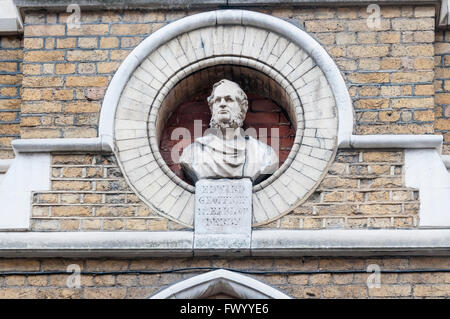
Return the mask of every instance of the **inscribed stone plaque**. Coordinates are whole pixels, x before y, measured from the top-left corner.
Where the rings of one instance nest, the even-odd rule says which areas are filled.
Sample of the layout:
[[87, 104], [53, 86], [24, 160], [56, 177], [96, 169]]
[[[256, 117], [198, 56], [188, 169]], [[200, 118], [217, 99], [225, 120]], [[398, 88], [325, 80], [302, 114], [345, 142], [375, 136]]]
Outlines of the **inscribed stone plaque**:
[[204, 179], [200, 180], [196, 183], [195, 204], [195, 217], [194, 221], [195, 229], [195, 237], [194, 248], [226, 249], [233, 248], [238, 249], [250, 247], [251, 228], [252, 218], [252, 183], [250, 179], [245, 178], [243, 179]]

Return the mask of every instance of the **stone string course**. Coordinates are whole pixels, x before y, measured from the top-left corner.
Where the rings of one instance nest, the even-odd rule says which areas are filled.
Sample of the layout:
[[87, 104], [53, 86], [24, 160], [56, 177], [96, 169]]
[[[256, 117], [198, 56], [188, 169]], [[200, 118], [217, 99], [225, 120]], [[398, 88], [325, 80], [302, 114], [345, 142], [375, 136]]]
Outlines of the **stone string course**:
[[[329, 172], [316, 191], [305, 203], [283, 217], [262, 227], [267, 228], [296, 229], [351, 228], [359, 229], [372, 228], [417, 228], [419, 207], [418, 190], [404, 187], [403, 174], [403, 153], [390, 151], [339, 151]], [[52, 159], [52, 187], [50, 192], [37, 192], [33, 195], [32, 218], [31, 229], [35, 231], [158, 231], [187, 229], [183, 226], [160, 216], [153, 212], [130, 191], [113, 158], [100, 155], [68, 155], [54, 155]]]
[[[183, 267], [224, 267], [243, 270], [290, 271], [345, 270], [366, 270], [369, 265], [378, 264], [382, 270], [399, 270], [401, 273], [381, 274], [381, 286], [377, 288], [368, 288], [366, 282], [371, 273], [276, 275], [248, 275], [274, 287], [295, 298], [450, 298], [450, 273], [441, 272], [427, 273], [406, 273], [401, 270], [412, 269], [448, 269], [450, 265], [450, 257], [409, 257], [387, 258], [306, 258], [244, 258], [234, 259], [214, 258], [204, 259], [200, 258], [148, 259], [134, 259], [130, 260], [118, 259], [101, 260], [97, 259], [0, 259], [0, 271], [42, 271], [65, 270], [71, 264], [78, 264], [82, 271], [164, 270], [168, 270]], [[81, 275], [81, 288], [68, 288], [66, 283], [69, 275], [0, 275], [0, 298], [75, 298], [111, 298], [122, 299], [145, 298], [181, 280], [201, 273], [193, 273], [97, 275]]]

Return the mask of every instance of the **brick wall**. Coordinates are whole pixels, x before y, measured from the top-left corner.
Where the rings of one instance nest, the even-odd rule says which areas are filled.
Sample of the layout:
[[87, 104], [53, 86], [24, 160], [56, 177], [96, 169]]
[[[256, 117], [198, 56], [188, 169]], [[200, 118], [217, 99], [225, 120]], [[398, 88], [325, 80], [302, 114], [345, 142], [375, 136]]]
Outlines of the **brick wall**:
[[[104, 272], [108, 271], [143, 270], [167, 270], [185, 267], [223, 267], [241, 270], [304, 271], [326, 271], [343, 270], [356, 272], [288, 275], [284, 274], [262, 275], [249, 275], [252, 277], [281, 290], [294, 298], [450, 298], [450, 272], [438, 272], [408, 273], [400, 270], [439, 269], [448, 269], [450, 265], [450, 257], [336, 258], [306, 258], [246, 258], [232, 259], [212, 258], [135, 259], [131, 260], [121, 259], [98, 260], [94, 259], [0, 259], [0, 272], [15, 271], [66, 271], [68, 264], [78, 264], [82, 271]], [[0, 275], [0, 298], [145, 298], [172, 284], [200, 273], [187, 273], [149, 274], [135, 274], [81, 275], [81, 288], [67, 288], [68, 275]], [[396, 270], [400, 273], [381, 273], [381, 284], [380, 288], [367, 288], [367, 279], [370, 274], [365, 272], [368, 266], [374, 264], [379, 265], [382, 271]]]
[[14, 156], [11, 146], [11, 141], [16, 138], [19, 138], [20, 132], [20, 91], [22, 80], [22, 61], [23, 55], [22, 42], [19, 37], [11, 36], [2, 36], [0, 39], [0, 159], [13, 158]]
[[[419, 209], [418, 190], [404, 187], [403, 172], [404, 161], [403, 152], [381, 151], [339, 151], [335, 161], [329, 172], [316, 191], [310, 196], [306, 202], [282, 218], [263, 226], [267, 228], [294, 229], [353, 228], [415, 228], [418, 224], [418, 213]], [[36, 192], [33, 197], [32, 216], [32, 231], [153, 231], [184, 229], [182, 225], [159, 216], [138, 199], [136, 195], [129, 189], [113, 158], [100, 155], [83, 155], [68, 154], [52, 156], [52, 165], [51, 192]]]
[[435, 100], [435, 133], [443, 135], [444, 139], [443, 154], [450, 154], [450, 45], [448, 42], [450, 38], [450, 33], [447, 31], [441, 31], [436, 33], [435, 60], [435, 70], [436, 74], [435, 79], [435, 89], [436, 93]]
[[[377, 30], [368, 30], [366, 8], [335, 8], [260, 10], [272, 15], [292, 20], [302, 26], [324, 46], [342, 70], [353, 98], [357, 119], [356, 134], [390, 133], [411, 134], [433, 133], [434, 108], [434, 7], [405, 7], [382, 7], [381, 13], [382, 19], [381, 27]], [[94, 137], [97, 133], [98, 114], [104, 92], [114, 72], [129, 52], [147, 36], [165, 24], [194, 12], [174, 11], [106, 11], [102, 12], [83, 12], [81, 28], [72, 30], [65, 23], [68, 14], [27, 12], [25, 17], [23, 100], [21, 127], [21, 138], [78, 137]]]

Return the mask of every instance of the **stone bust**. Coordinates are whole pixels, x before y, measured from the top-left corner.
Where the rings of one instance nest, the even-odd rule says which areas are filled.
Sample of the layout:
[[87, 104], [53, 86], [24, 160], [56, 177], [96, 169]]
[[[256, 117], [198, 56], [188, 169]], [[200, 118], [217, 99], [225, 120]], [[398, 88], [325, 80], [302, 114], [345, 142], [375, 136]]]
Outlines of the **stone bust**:
[[234, 178], [249, 178], [255, 183], [259, 182], [275, 171], [278, 167], [278, 157], [272, 147], [250, 136], [244, 136], [242, 128], [248, 107], [247, 97], [243, 90], [234, 82], [224, 79], [214, 84], [211, 95], [207, 99], [212, 115], [209, 128], [203, 137], [197, 138], [194, 142], [184, 149], [180, 158], [180, 163], [186, 175], [194, 182], [203, 179]]

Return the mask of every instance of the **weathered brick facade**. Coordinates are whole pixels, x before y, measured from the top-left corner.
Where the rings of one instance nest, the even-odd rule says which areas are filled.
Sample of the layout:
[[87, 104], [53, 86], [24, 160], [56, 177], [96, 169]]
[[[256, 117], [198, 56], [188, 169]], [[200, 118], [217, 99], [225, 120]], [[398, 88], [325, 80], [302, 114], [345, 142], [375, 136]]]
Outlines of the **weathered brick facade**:
[[[366, 284], [369, 274], [365, 272], [368, 265], [375, 264], [381, 265], [385, 271], [411, 270], [449, 268], [450, 258], [411, 257], [385, 258], [309, 258], [273, 258], [205, 259], [200, 258], [192, 259], [135, 259], [131, 260], [115, 259], [100, 260], [96, 259], [79, 260], [65, 259], [35, 259], [31, 260], [15, 259], [0, 260], [0, 271], [17, 271], [40, 272], [61, 270], [72, 264], [80, 265], [82, 271], [100, 273], [81, 276], [81, 288], [67, 288], [68, 275], [14, 275], [0, 277], [0, 298], [144, 298], [175, 282], [191, 277], [202, 272], [177, 272], [165, 274], [115, 274], [101, 275], [100, 272], [157, 270], [165, 271], [182, 267], [216, 267], [252, 271], [272, 271], [287, 272], [283, 274], [251, 275], [253, 277], [281, 290], [295, 298], [444, 298], [450, 295], [450, 277], [448, 272], [388, 273], [381, 274], [381, 286], [377, 288], [368, 288]], [[289, 271], [322, 271], [326, 273], [296, 274], [288, 274]], [[333, 273], [333, 271], [348, 271], [348, 273]]]
[[20, 38], [13, 36], [4, 36], [0, 38], [0, 158], [11, 158], [14, 156], [11, 148], [11, 141], [16, 138], [20, 138], [20, 120], [21, 96], [20, 92], [22, 84], [22, 65], [23, 57], [22, 42]]
[[[200, 11], [188, 10], [108, 10], [82, 11], [80, 29], [67, 26], [68, 13], [30, 10], [24, 13], [24, 36], [1, 36], [0, 41], [0, 159], [14, 158], [10, 142], [14, 139], [72, 138], [92, 138], [98, 136], [99, 117], [105, 92], [116, 71], [128, 54], [148, 36], [169, 23]], [[381, 6], [381, 26], [374, 31], [367, 26], [367, 7], [291, 7], [254, 9], [287, 20], [302, 28], [323, 45], [340, 69], [352, 98], [355, 115], [354, 134], [442, 134], [444, 138], [443, 154], [450, 154], [450, 39], [448, 31], [437, 30], [435, 6]], [[319, 274], [277, 274], [252, 276], [296, 298], [450, 298], [450, 272], [407, 273], [409, 269], [450, 269], [450, 257], [407, 257], [202, 258], [120, 259], [73, 259], [46, 258], [14, 259], [0, 257], [0, 298], [144, 298], [178, 281], [200, 273], [134, 274], [100, 275], [107, 271], [166, 270], [184, 267], [219, 267], [243, 270], [298, 271], [325, 271]], [[420, 198], [418, 189], [405, 186], [405, 151], [397, 149], [340, 149], [320, 185], [305, 202], [279, 219], [257, 228], [290, 230], [349, 229], [419, 229]], [[51, 190], [33, 192], [30, 232], [46, 232], [176, 231], [190, 229], [151, 210], [128, 186], [113, 154], [67, 152], [51, 154]], [[258, 124], [258, 117], [277, 117], [277, 124], [285, 127], [281, 148], [281, 163], [288, 156], [293, 140], [291, 123], [273, 102], [250, 96], [250, 113], [255, 114], [246, 124]], [[67, 275], [32, 274], [5, 275], [1, 272], [16, 271], [32, 272], [65, 271], [68, 264], [80, 265], [82, 271], [98, 271], [98, 274], [82, 275], [82, 288], [67, 288]], [[368, 288], [366, 268], [371, 264], [379, 264], [384, 271], [395, 270], [381, 275], [381, 288]], [[174, 113], [173, 124], [183, 126], [197, 117]], [[162, 152], [169, 154], [174, 144], [168, 130], [161, 143]], [[168, 162], [174, 172], [182, 177], [179, 166]], [[355, 270], [355, 273], [333, 273], [334, 270]], [[199, 112], [198, 119], [208, 120], [204, 112]]]
[[[347, 152], [341, 151], [336, 157], [336, 161], [314, 194], [302, 205], [282, 218], [263, 226], [267, 228], [282, 229], [313, 229], [336, 228], [350, 229], [377, 228], [413, 228], [417, 226], [419, 205], [417, 190], [405, 187], [402, 176], [404, 163], [402, 152], [382, 151]], [[160, 231], [186, 229], [186, 227], [162, 217], [151, 211], [129, 188], [113, 158], [99, 155], [84, 155], [69, 154], [53, 156], [52, 167], [52, 191], [43, 193], [39, 192], [34, 194], [32, 214], [32, 231]]]

